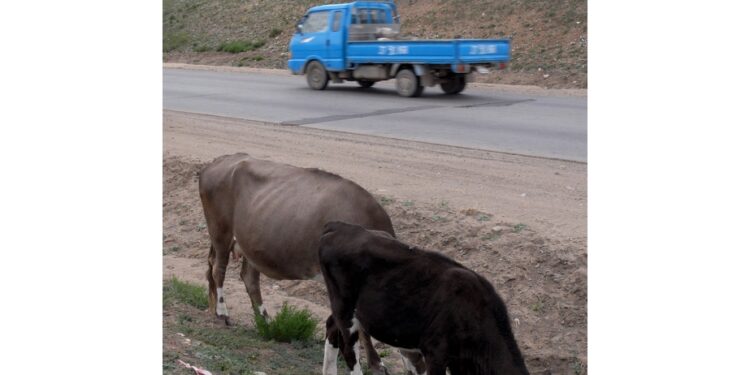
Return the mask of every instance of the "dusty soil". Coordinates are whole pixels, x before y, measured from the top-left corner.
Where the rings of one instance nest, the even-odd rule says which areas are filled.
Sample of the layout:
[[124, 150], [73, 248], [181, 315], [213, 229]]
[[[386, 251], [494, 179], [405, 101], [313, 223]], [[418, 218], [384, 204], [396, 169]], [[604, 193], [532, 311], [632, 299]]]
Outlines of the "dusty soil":
[[[519, 156], [353, 134], [283, 126], [210, 116], [164, 111], [163, 209], [164, 213], [164, 278], [175, 276], [185, 280], [205, 285], [208, 236], [197, 190], [197, 171], [213, 158], [227, 153], [246, 152], [256, 157], [303, 167], [317, 167], [353, 180], [375, 194], [392, 217], [398, 238], [409, 243], [446, 254], [489, 279], [507, 304], [519, 343], [533, 374], [586, 374], [587, 331], [586, 164]], [[273, 314], [284, 301], [310, 309], [322, 320], [328, 315], [325, 287], [316, 281], [278, 281], [261, 277], [264, 300]], [[239, 278], [239, 264], [232, 262], [227, 278], [226, 292], [231, 318], [242, 324], [252, 325], [250, 301]], [[384, 360], [397, 374], [401, 366], [395, 355]]]

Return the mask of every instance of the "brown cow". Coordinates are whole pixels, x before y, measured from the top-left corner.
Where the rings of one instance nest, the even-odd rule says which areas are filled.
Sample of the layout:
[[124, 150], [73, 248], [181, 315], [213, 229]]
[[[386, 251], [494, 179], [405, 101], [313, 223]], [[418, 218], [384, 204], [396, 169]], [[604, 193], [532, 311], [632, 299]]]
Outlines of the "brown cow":
[[332, 308], [332, 316], [328, 319], [323, 374], [336, 375], [336, 357], [340, 348], [351, 374], [361, 374], [356, 348], [357, 332], [363, 329], [381, 342], [399, 348], [407, 368], [413, 374], [445, 375], [447, 367], [453, 375], [529, 375], [524, 360], [513, 335], [506, 307], [491, 284], [483, 277], [442, 254], [413, 247], [397, 240], [388, 232], [368, 230], [360, 226], [339, 222], [327, 223], [321, 240], [320, 261]]
[[[267, 316], [262, 300], [259, 283], [260, 272], [274, 279], [310, 279], [320, 274], [318, 248], [324, 224], [334, 220], [340, 220], [383, 231], [395, 235], [389, 216], [371, 194], [353, 182], [336, 175], [316, 169], [309, 169], [255, 159], [243, 153], [219, 157], [200, 171], [199, 189], [211, 242], [208, 273], [210, 309], [229, 324], [223, 288], [226, 269], [230, 254], [236, 244], [243, 259], [241, 274], [254, 309]], [[371, 368], [381, 375], [385, 370], [366, 333], [362, 330], [361, 334]]]

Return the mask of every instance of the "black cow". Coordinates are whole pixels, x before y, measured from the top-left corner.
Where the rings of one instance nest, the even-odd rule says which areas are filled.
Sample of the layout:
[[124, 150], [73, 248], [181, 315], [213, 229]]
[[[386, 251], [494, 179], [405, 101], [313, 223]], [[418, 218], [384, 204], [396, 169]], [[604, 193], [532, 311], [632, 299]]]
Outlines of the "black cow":
[[361, 374], [357, 359], [357, 331], [362, 328], [379, 341], [400, 349], [405, 364], [410, 371], [417, 374], [442, 375], [449, 369], [452, 375], [469, 374], [528, 374], [523, 357], [513, 336], [505, 305], [490, 283], [483, 277], [441, 254], [412, 247], [397, 240], [386, 232], [367, 230], [360, 226], [339, 222], [330, 222], [325, 225], [319, 251], [322, 273], [325, 279], [333, 314], [327, 321], [326, 348], [323, 374], [336, 374], [336, 358], [339, 347], [352, 374]]

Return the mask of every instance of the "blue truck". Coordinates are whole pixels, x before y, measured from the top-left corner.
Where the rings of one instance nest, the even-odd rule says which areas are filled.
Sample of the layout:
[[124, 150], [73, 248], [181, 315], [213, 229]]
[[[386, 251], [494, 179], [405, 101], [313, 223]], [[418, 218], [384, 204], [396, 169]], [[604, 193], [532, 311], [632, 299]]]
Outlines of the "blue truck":
[[330, 81], [341, 83], [345, 81], [355, 81], [365, 88], [373, 86], [376, 82], [395, 78], [398, 95], [408, 97], [421, 96], [425, 86], [439, 85], [446, 94], [457, 94], [463, 91], [472, 73], [486, 74], [491, 69], [503, 69], [510, 60], [511, 47], [509, 39], [472, 39], [428, 40], [408, 39], [400, 36], [400, 20], [394, 0], [379, 1], [356, 1], [348, 3], [323, 5], [310, 8], [297, 25], [297, 29], [290, 42], [288, 66], [294, 75], [305, 75], [309, 87], [315, 90], [324, 90]]

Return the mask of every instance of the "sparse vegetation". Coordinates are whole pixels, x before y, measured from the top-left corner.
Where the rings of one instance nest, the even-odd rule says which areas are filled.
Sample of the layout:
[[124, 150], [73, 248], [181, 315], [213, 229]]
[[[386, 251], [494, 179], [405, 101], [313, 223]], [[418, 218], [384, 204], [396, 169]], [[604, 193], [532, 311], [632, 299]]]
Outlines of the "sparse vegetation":
[[237, 41], [232, 41], [223, 43], [218, 47], [217, 51], [221, 52], [236, 53], [246, 52], [248, 51], [255, 50], [261, 47], [265, 44], [265, 41], [244, 41], [241, 40]]
[[208, 294], [206, 288], [186, 282], [180, 280], [175, 277], [171, 277], [165, 284], [163, 288], [163, 302], [165, 306], [171, 301], [176, 301], [201, 309], [208, 309]]
[[170, 311], [176, 312], [177, 319], [165, 318], [164, 332], [165, 342], [177, 340], [178, 344], [166, 344], [163, 353], [163, 369], [165, 374], [193, 374], [176, 363], [178, 359], [209, 370], [215, 374], [254, 374], [257, 370], [271, 374], [306, 375], [319, 371], [322, 354], [323, 342], [315, 340], [284, 343], [264, 340], [254, 328], [239, 324], [228, 326], [219, 326], [212, 324], [212, 318], [203, 312], [187, 309], [183, 304], [171, 306]]
[[214, 50], [214, 48], [204, 44], [198, 45], [200, 44], [195, 44], [192, 51], [201, 53], [204, 52], [208, 52]]
[[528, 225], [521, 223], [517, 224], [513, 227], [513, 232], [515, 233], [519, 233], [528, 227], [526, 226]]
[[274, 28], [270, 31], [269, 36], [271, 38], [273, 38], [281, 34], [282, 32], [282, 30], [277, 28]]
[[180, 49], [189, 44], [189, 35], [185, 32], [178, 32], [174, 33], [164, 34], [163, 39], [163, 52], [170, 52], [174, 50]]
[[539, 313], [543, 311], [544, 309], [544, 304], [542, 300], [543, 299], [536, 299], [538, 300], [534, 302], [531, 307], [531, 310], [537, 313]]
[[490, 232], [481, 237], [482, 240], [487, 241], [494, 241], [500, 238], [501, 234], [498, 232]]
[[432, 216], [432, 220], [435, 222], [446, 222], [449, 220], [445, 217], [437, 214]]
[[284, 303], [278, 314], [270, 320], [265, 319], [258, 311], [255, 311], [255, 318], [256, 328], [260, 336], [268, 340], [272, 340], [280, 342], [307, 341], [311, 339], [314, 333], [316, 327], [316, 323], [310, 311], [306, 309], [299, 310], [294, 307]]

